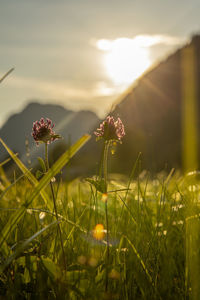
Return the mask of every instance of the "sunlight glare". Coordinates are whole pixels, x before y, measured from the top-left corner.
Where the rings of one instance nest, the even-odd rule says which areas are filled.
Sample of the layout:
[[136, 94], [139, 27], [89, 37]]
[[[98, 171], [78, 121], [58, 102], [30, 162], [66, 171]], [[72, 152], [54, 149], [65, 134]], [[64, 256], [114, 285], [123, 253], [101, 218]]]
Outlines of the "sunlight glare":
[[100, 39], [102, 40], [98, 40], [97, 43], [97, 48], [104, 51], [107, 51], [111, 49], [112, 43], [111, 41], [104, 39]]
[[104, 62], [107, 73], [112, 80], [117, 84], [127, 84], [127, 85], [131, 83], [141, 75], [150, 65], [149, 53], [148, 48], [150, 41], [148, 41], [144, 38], [140, 37], [140, 39], [119, 38], [113, 41], [107, 40], [98, 40], [97, 44], [97, 48], [105, 52], [104, 57]]

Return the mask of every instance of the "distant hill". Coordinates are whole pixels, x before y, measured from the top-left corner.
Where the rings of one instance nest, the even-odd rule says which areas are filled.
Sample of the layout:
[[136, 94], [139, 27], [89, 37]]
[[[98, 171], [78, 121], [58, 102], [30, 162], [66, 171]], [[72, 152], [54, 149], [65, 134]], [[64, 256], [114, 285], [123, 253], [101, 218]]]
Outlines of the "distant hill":
[[[197, 119], [195, 124], [198, 131], [197, 144], [198, 156], [200, 156], [199, 140], [200, 134], [200, 51], [200, 36], [197, 35], [192, 38], [191, 42], [187, 44], [182, 48], [178, 50], [156, 66], [139, 79], [137, 85], [131, 89], [113, 111], [113, 115], [118, 116], [123, 120], [125, 126], [126, 134], [122, 145], [118, 147], [118, 162], [115, 168], [126, 173], [130, 168], [130, 166], [136, 159], [139, 152], [142, 152], [142, 168], [158, 171], [165, 168], [168, 170], [173, 167], [182, 168], [183, 164], [182, 156], [183, 154], [183, 114], [189, 114], [192, 106], [192, 98], [196, 97], [196, 105], [194, 110], [197, 115]], [[194, 69], [193, 75], [190, 68], [193, 63]], [[185, 63], [184, 59], [184, 53], [188, 52]], [[190, 139], [192, 143], [194, 137], [191, 132]], [[187, 101], [187, 108], [184, 102]], [[190, 135], [190, 132], [186, 134]]]
[[[73, 143], [84, 134], [92, 132], [99, 120], [95, 113], [88, 111], [80, 111], [76, 112], [66, 109], [59, 105], [30, 103], [20, 113], [12, 115], [3, 126], [0, 130], [0, 136], [14, 152], [19, 153], [19, 157], [25, 162], [27, 162], [25, 140], [28, 140], [30, 151], [30, 157], [32, 161], [36, 159], [37, 156], [42, 155], [43, 147], [41, 145], [37, 148], [31, 135], [33, 122], [40, 119], [42, 117], [50, 118], [55, 124], [55, 132], [62, 135], [63, 139], [56, 142], [50, 145], [51, 152], [57, 152], [54, 156], [58, 156], [69, 144]], [[8, 155], [4, 148], [0, 144], [0, 161], [3, 161]], [[58, 151], [53, 151], [55, 147]]]

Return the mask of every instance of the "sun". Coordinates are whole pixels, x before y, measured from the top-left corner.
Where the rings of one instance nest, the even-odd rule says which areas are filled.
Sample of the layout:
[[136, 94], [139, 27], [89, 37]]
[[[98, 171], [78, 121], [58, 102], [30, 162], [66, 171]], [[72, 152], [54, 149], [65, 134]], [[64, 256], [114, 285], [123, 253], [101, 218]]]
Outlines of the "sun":
[[114, 83], [118, 84], [127, 85], [131, 83], [135, 80], [150, 66], [151, 62], [149, 58], [149, 54], [148, 47], [145, 42], [145, 37], [139, 39], [119, 38], [115, 40], [109, 41], [111, 40], [98, 40], [97, 45], [98, 49], [104, 51], [104, 65], [108, 76], [112, 79]]

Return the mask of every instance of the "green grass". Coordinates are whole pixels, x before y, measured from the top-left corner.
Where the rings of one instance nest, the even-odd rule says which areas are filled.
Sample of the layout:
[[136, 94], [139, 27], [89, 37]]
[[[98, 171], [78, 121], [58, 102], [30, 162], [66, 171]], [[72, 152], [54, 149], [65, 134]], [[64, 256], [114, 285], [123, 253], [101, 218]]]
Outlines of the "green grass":
[[[105, 210], [105, 204], [102, 199], [102, 193], [96, 191], [95, 186], [84, 179], [77, 179], [66, 183], [58, 174], [72, 155], [71, 151], [58, 161], [39, 182], [11, 153], [22, 172], [22, 176], [10, 182], [7, 178], [1, 166], [0, 183], [0, 299], [156, 299], [198, 299], [200, 287], [199, 280], [199, 248], [200, 242], [199, 227], [199, 209], [200, 191], [199, 176], [198, 172], [183, 176], [173, 171], [169, 174], [161, 173], [153, 178], [148, 172], [138, 173], [137, 164], [129, 178], [118, 174], [109, 174], [108, 179], [108, 190], [109, 250], [109, 261], [106, 255], [106, 232], [101, 240], [95, 239], [93, 230], [97, 224], [102, 224], [106, 229]], [[58, 213], [58, 221], [52, 208], [53, 203], [49, 180], [57, 173], [57, 181], [53, 183]], [[58, 222], [61, 230], [66, 264], [66, 271], [63, 261], [63, 256], [58, 229]], [[74, 147], [74, 155], [86, 140], [81, 140]], [[106, 289], [106, 277], [108, 277], [108, 285]]]

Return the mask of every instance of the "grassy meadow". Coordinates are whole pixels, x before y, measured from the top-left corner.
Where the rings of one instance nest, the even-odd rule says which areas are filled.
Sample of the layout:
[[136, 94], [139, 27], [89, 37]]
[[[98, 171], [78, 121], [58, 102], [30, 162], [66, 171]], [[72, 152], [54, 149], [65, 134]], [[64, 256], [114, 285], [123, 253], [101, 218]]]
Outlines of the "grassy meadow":
[[[22, 171], [13, 174], [12, 180], [8, 178], [4, 170], [4, 161], [0, 168], [0, 299], [159, 299], [198, 299], [200, 287], [199, 280], [199, 216], [200, 176], [198, 172], [192, 172], [183, 176], [174, 169], [169, 174], [162, 172], [153, 177], [148, 171], [139, 171], [139, 158], [135, 161], [128, 177], [108, 172], [105, 193], [104, 186], [105, 182], [96, 177], [90, 178], [78, 178], [68, 182], [61, 177], [61, 170], [67, 167], [67, 163], [88, 140], [90, 136], [85, 135], [67, 151], [40, 177], [26, 167], [5, 143], [1, 141], [16, 165]], [[41, 171], [45, 161], [40, 159]], [[110, 153], [108, 159], [112, 158]]]

